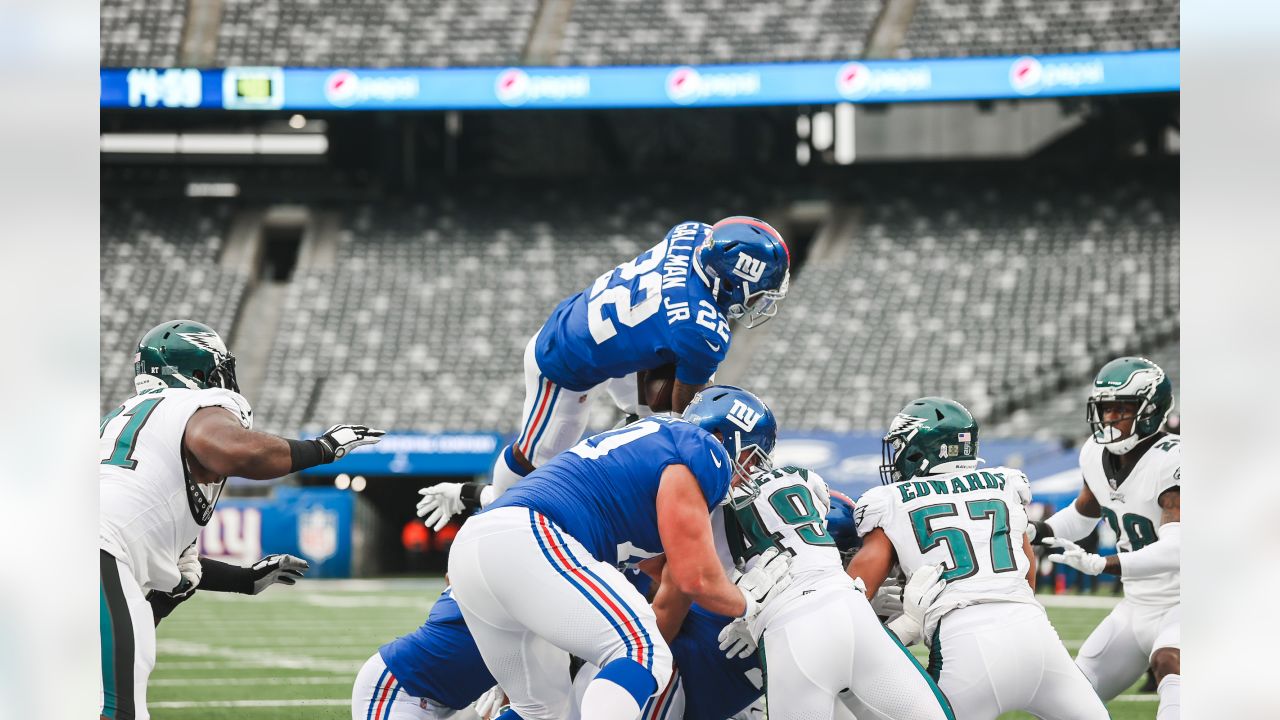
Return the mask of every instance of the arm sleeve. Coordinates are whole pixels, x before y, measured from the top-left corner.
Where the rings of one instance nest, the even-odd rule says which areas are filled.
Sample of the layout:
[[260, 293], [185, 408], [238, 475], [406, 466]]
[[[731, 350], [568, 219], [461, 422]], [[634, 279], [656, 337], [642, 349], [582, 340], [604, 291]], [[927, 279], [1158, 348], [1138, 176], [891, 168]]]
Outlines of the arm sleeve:
[[1138, 550], [1118, 554], [1122, 579], [1146, 577], [1178, 570], [1180, 566], [1180, 522], [1172, 522], [1161, 526], [1157, 532], [1159, 540]]
[[873, 488], [863, 494], [855, 504], [855, 521], [857, 532], [860, 537], [864, 536], [877, 527], [885, 527], [888, 521], [890, 511], [889, 502], [881, 488]]
[[1161, 468], [1161, 474], [1157, 485], [1156, 494], [1157, 499], [1164, 492], [1169, 489], [1180, 486], [1181, 443], [1175, 445], [1168, 451]]
[[730, 342], [709, 331], [704, 333], [695, 321], [690, 320], [682, 323], [680, 327], [674, 329], [672, 339], [673, 349], [677, 355], [676, 372], [676, 379], [687, 385], [700, 385], [708, 382], [726, 356]]
[[216, 592], [231, 592], [243, 594], [253, 594], [254, 579], [252, 569], [222, 562], [201, 556], [200, 560], [202, 572], [201, 580], [198, 589]]

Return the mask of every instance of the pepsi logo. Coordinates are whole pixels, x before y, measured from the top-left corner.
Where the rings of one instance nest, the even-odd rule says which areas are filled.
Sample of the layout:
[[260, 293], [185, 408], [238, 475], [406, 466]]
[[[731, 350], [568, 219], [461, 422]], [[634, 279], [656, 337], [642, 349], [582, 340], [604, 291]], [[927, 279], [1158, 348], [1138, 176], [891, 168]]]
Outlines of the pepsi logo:
[[331, 103], [338, 106], [348, 106], [354, 103], [357, 97], [359, 85], [359, 78], [353, 71], [343, 69], [331, 73], [325, 81], [324, 92], [327, 100]]
[[683, 66], [673, 69], [668, 75], [666, 81], [666, 92], [671, 100], [679, 104], [688, 104], [697, 100], [702, 95], [702, 78], [698, 71], [691, 67]]
[[1038, 90], [1043, 80], [1043, 67], [1038, 59], [1023, 56], [1015, 60], [1010, 69], [1009, 77], [1010, 83], [1014, 90], [1022, 94], [1031, 94]]
[[495, 81], [494, 91], [498, 100], [506, 105], [513, 106], [523, 104], [528, 98], [530, 83], [530, 78], [526, 72], [518, 68], [509, 68], [500, 72]]
[[856, 62], [849, 62], [838, 68], [836, 81], [838, 92], [846, 98], [856, 99], [867, 95], [871, 87], [872, 72], [866, 65]]

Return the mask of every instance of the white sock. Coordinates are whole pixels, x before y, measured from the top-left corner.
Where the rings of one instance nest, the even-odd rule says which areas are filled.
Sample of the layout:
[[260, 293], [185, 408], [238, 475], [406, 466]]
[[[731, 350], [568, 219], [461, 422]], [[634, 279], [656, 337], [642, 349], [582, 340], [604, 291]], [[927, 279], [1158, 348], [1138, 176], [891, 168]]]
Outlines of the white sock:
[[616, 683], [606, 678], [596, 678], [589, 685], [583, 696], [581, 708], [581, 716], [583, 720], [635, 720], [640, 717], [641, 710], [631, 693]]
[[1157, 690], [1159, 701], [1156, 720], [1180, 720], [1180, 674], [1168, 674], [1158, 684]]

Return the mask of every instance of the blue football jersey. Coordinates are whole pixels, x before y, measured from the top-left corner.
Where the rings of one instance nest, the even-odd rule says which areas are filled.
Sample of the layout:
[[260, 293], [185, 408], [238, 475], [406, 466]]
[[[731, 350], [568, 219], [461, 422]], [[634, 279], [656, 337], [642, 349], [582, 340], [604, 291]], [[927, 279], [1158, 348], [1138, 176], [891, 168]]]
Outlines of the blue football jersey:
[[709, 512], [726, 497], [733, 473], [727, 450], [713, 435], [686, 421], [666, 416], [653, 416], [615, 430], [594, 435], [555, 457], [512, 487], [482, 512], [508, 506], [523, 507], [538, 511], [584, 545], [594, 558], [612, 565], [637, 561], [664, 552], [657, 526], [656, 498], [662, 474], [667, 465], [680, 464], [687, 466], [700, 484]]
[[686, 704], [684, 720], [723, 720], [739, 713], [763, 694], [763, 674], [757, 653], [753, 653], [744, 658], [727, 659], [719, 647], [719, 633], [732, 619], [705, 610], [693, 604], [671, 647], [674, 663], [683, 677]]
[[415, 631], [383, 645], [378, 651], [387, 667], [408, 693], [415, 697], [430, 699], [453, 709], [465, 708], [496, 684], [484, 661], [453, 597], [451, 588], [447, 588], [431, 609], [427, 621]]
[[711, 226], [690, 220], [674, 227], [656, 247], [600, 276], [591, 287], [559, 303], [539, 333], [535, 347], [537, 364], [544, 375], [558, 385], [581, 393], [609, 379], [623, 377], [631, 373], [676, 363], [676, 378], [687, 384], [707, 383], [725, 357], [731, 340], [728, 321], [715, 303], [710, 289], [692, 268], [693, 250], [704, 240]]

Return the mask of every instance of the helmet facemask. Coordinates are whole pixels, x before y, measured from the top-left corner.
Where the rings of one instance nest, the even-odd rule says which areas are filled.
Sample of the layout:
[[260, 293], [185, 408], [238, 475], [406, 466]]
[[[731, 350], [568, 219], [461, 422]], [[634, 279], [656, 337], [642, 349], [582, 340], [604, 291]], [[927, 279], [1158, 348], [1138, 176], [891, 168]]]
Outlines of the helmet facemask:
[[899, 434], [889, 434], [882, 439], [882, 464], [879, 469], [882, 484], [890, 484], [914, 477], [922, 462], [927, 462], [927, 458], [918, 448], [908, 445], [906, 438]]
[[[1155, 433], [1159, 425], [1144, 434], [1142, 426], [1151, 424], [1143, 421], [1149, 420], [1156, 410], [1154, 403], [1144, 396], [1108, 396], [1104, 394], [1091, 397], [1087, 402], [1087, 417], [1095, 442], [1114, 454], [1125, 454], [1145, 438]], [[1106, 421], [1106, 411], [1117, 405], [1125, 406], [1125, 412]], [[1128, 433], [1122, 434], [1117, 426], [1127, 421], [1131, 422]]]
[[776, 290], [760, 290], [752, 293], [749, 281], [743, 283], [743, 293], [746, 298], [745, 302], [732, 305], [726, 313], [730, 319], [741, 320], [743, 327], [748, 329], [762, 325], [777, 314], [778, 304], [786, 295], [789, 285], [789, 269], [784, 276], [780, 287]]
[[239, 389], [235, 366], [236, 362], [235, 356], [229, 352], [210, 372], [209, 377], [204, 380], [205, 387], [219, 387], [239, 393]]

